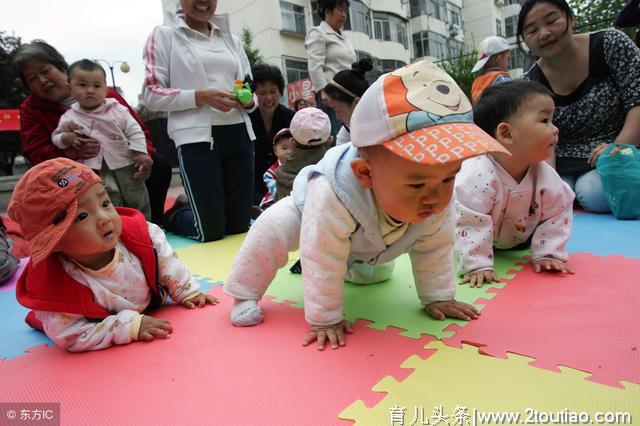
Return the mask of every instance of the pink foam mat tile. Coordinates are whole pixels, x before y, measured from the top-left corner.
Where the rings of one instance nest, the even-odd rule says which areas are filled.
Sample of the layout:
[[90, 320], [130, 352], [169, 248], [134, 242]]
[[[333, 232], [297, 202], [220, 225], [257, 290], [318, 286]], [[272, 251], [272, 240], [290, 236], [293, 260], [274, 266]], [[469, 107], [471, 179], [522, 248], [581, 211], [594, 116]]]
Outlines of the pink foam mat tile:
[[535, 274], [530, 266], [519, 272], [509, 285], [499, 291], [482, 312], [481, 318], [462, 327], [451, 325], [448, 330], [457, 333], [452, 337], [443, 340], [446, 344], [458, 347], [463, 343], [468, 343], [481, 347], [481, 353], [503, 357], [508, 352], [535, 358], [531, 365], [558, 371], [558, 366], [562, 365], [590, 373], [589, 380], [621, 388], [620, 380], [640, 384], [640, 287], [635, 277], [640, 268], [640, 260], [616, 255], [601, 257], [585, 253], [571, 254], [570, 265], [576, 274], [570, 275], [545, 273]]
[[302, 347], [301, 343], [308, 329], [301, 310], [266, 300], [261, 303], [265, 313], [265, 322], [258, 327], [234, 328], [228, 321], [231, 303], [218, 287], [210, 291], [223, 301], [219, 305], [190, 311], [178, 306], [164, 308], [153, 316], [170, 320], [175, 330], [171, 339], [146, 343], [138, 342], [101, 351], [73, 354], [56, 347], [38, 345], [22, 357], [0, 362], [0, 402], [60, 402], [62, 425], [164, 424], [271, 424], [292, 425], [311, 424], [324, 425], [349, 423], [338, 419], [338, 414], [355, 400], [365, 398], [364, 402], [373, 407], [383, 396], [371, 394], [370, 390], [383, 376], [392, 375], [402, 381], [409, 373], [399, 367], [405, 359], [415, 353], [425, 356], [424, 347], [432, 338], [416, 340], [400, 337], [397, 330], [380, 331], [366, 327], [362, 321], [355, 324], [355, 334], [348, 336], [347, 346], [337, 350], [317, 351], [315, 347]]

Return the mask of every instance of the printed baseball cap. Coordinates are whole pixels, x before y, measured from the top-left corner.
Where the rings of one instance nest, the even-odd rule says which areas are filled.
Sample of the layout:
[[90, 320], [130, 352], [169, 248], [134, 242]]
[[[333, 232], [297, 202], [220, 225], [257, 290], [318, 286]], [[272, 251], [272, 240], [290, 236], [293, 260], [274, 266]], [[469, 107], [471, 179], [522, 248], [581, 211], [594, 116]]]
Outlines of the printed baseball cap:
[[289, 127], [292, 135], [296, 141], [302, 145], [313, 146], [324, 144], [331, 134], [331, 123], [328, 115], [318, 108], [312, 107], [308, 107], [297, 111], [292, 119]]
[[476, 72], [482, 69], [491, 56], [504, 52], [510, 49], [510, 46], [507, 40], [501, 37], [497, 36], [491, 36], [486, 38], [480, 43], [478, 60], [472, 69], [472, 72]]
[[23, 234], [30, 244], [32, 261], [35, 266], [52, 253], [75, 219], [78, 205], [78, 200], [93, 184], [102, 182], [100, 177], [89, 167], [66, 158], [61, 157], [42, 162], [28, 170], [20, 179], [14, 189], [8, 208], [9, 217], [19, 224]]
[[464, 159], [490, 152], [510, 155], [508, 151], [493, 138], [473, 123], [472, 107], [467, 97], [450, 76], [434, 64], [427, 61], [420, 61], [380, 76], [364, 94], [354, 110], [350, 123], [351, 143], [356, 147], [363, 147], [381, 145], [393, 153], [411, 161], [427, 164], [441, 164]]

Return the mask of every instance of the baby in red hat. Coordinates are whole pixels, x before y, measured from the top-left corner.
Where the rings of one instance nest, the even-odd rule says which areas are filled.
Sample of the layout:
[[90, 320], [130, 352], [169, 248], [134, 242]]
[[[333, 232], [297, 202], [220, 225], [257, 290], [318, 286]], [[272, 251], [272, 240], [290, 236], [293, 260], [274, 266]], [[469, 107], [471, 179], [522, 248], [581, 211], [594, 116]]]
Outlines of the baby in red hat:
[[74, 352], [97, 350], [138, 340], [151, 340], [170, 337], [173, 328], [168, 321], [143, 314], [147, 310], [164, 302], [166, 295], [189, 309], [219, 302], [216, 298], [198, 291], [199, 287], [183, 263], [178, 260], [160, 228], [146, 221], [141, 212], [130, 208], [114, 208], [100, 179], [89, 167], [65, 158], [56, 158], [41, 163], [30, 169], [16, 185], [8, 210], [9, 216], [19, 224], [31, 247], [31, 259], [20, 278], [17, 287], [17, 299], [24, 306], [32, 310], [25, 319], [29, 325], [44, 332], [59, 346]]

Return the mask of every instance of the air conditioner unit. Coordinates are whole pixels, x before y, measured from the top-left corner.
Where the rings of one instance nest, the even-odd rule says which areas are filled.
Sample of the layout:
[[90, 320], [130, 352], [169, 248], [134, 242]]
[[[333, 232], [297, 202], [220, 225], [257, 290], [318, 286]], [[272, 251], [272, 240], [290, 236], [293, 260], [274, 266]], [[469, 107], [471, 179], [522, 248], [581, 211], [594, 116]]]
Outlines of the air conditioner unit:
[[449, 26], [449, 33], [450, 37], [455, 37], [460, 34], [460, 30], [461, 30], [459, 25], [454, 23], [451, 23]]

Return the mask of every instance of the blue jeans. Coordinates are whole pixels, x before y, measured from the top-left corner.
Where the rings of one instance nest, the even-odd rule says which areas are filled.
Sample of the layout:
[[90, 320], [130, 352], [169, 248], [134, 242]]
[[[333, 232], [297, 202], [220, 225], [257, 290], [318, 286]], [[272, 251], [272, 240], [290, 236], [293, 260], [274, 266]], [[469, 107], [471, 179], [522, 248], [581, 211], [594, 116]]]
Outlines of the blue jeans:
[[598, 213], [609, 213], [611, 211], [604, 196], [602, 182], [601, 178], [597, 170], [594, 169], [580, 175], [563, 175], [559, 176], [575, 191], [577, 202], [586, 210]]

